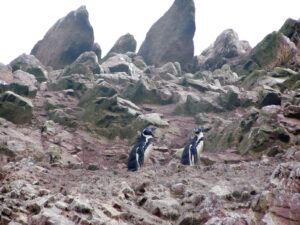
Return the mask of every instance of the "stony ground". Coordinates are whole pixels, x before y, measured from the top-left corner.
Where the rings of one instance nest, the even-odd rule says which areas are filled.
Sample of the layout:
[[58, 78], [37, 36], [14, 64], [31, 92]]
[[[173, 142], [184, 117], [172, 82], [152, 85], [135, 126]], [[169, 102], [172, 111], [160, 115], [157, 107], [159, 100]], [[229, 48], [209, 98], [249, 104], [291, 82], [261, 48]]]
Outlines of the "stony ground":
[[[255, 198], [261, 193], [268, 188], [270, 175], [275, 168], [277, 163], [272, 162], [233, 160], [229, 165], [221, 162], [208, 166], [203, 165], [198, 168], [193, 168], [181, 166], [178, 160], [173, 160], [166, 166], [148, 165], [136, 173], [127, 172], [125, 168], [119, 169], [101, 169], [93, 171], [82, 168], [72, 169], [58, 166], [54, 167], [46, 163], [34, 163], [29, 159], [24, 159], [17, 163], [9, 163], [3, 169], [4, 177], [1, 184], [2, 220], [5, 225], [5, 219], [16, 221], [22, 224], [55, 224], [60, 220], [59, 224], [179, 224], [193, 224], [184, 222], [188, 217], [188, 213], [195, 216], [195, 221], [199, 219], [199, 211], [207, 211], [197, 224], [202, 224], [212, 218], [222, 218], [227, 215], [237, 214], [236, 220], [251, 221], [248, 213]], [[211, 160], [214, 156], [207, 155]], [[207, 200], [212, 197], [213, 201]]]
[[[6, 138], [14, 150], [23, 149], [21, 145], [26, 145], [26, 151], [21, 151], [13, 162], [8, 162], [2, 158], [0, 180], [1, 224], [146, 224], [150, 225], [161, 224], [178, 224], [182, 225], [197, 224], [300, 224], [300, 167], [298, 155], [286, 153], [258, 159], [238, 155], [231, 151], [220, 153], [202, 153], [200, 167], [193, 168], [181, 165], [175, 153], [176, 149], [190, 138], [174, 131], [174, 136], [178, 135], [178, 141], [171, 149], [160, 138], [150, 161], [140, 171], [133, 173], [126, 170], [127, 155], [131, 144], [121, 140], [111, 143], [105, 139], [99, 139], [97, 135], [80, 129], [67, 129], [56, 123], [51, 127], [43, 125], [47, 120], [43, 116], [43, 111], [37, 108], [35, 120], [30, 127], [18, 126], [2, 119], [0, 128], [1, 138]], [[179, 116], [168, 114], [169, 108], [146, 105], [154, 111], [164, 113], [170, 123], [177, 123], [177, 127], [183, 126], [181, 132], [190, 129], [194, 123], [193, 118], [189, 124]], [[60, 146], [58, 152], [53, 146]], [[39, 148], [44, 150], [39, 153]]]
[[[142, 105], [142, 109], [163, 114], [170, 125], [166, 128], [160, 127], [156, 134], [154, 151], [151, 160], [137, 173], [128, 172], [126, 168], [127, 157], [133, 143], [126, 140], [117, 139], [111, 141], [85, 129], [84, 121], [76, 121], [77, 128], [68, 128], [53, 122], [49, 122], [45, 107], [49, 103], [59, 102], [72, 111], [76, 109], [78, 103], [76, 98], [57, 92], [39, 91], [34, 101], [34, 118], [31, 125], [16, 125], [4, 119], [0, 120], [1, 143], [5, 143], [5, 155], [1, 160], [0, 180], [1, 224], [145, 224], [151, 225], [160, 224], [178, 224], [182, 225], [199, 224], [299, 224], [300, 206], [300, 176], [299, 151], [291, 149], [287, 152], [277, 154], [275, 157], [264, 157], [257, 159], [236, 155], [234, 149], [216, 153], [203, 152], [200, 166], [194, 168], [181, 165], [175, 151], [183, 146], [190, 139], [190, 133], [195, 123], [195, 118], [172, 114], [176, 105], [159, 106], [155, 105]], [[223, 115], [224, 118], [244, 113], [237, 110]]]

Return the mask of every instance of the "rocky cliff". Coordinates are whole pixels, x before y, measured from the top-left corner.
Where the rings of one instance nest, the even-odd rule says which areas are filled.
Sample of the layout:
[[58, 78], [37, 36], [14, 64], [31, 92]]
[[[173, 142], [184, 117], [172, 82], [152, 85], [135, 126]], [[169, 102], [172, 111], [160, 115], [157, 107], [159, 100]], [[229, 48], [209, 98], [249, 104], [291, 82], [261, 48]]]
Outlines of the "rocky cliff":
[[187, 67], [192, 61], [194, 53], [194, 48], [193, 39], [195, 31], [195, 8], [193, 0], [176, 0], [172, 6], [149, 30], [144, 41], [141, 46], [138, 53], [143, 57], [146, 63], [150, 65], [153, 64], [157, 66], [161, 66], [168, 62], [177, 62], [181, 63], [183, 67]]
[[35, 56], [46, 66], [50, 66], [56, 69], [60, 69], [67, 65], [71, 63], [83, 52], [92, 50], [94, 42], [94, 36], [93, 29], [88, 19], [88, 13], [84, 5], [75, 11], [69, 13], [66, 17], [62, 18], [55, 23], [46, 34], [45, 37], [34, 46], [31, 52], [31, 54]]
[[[201, 224], [268, 224], [295, 225], [300, 223], [300, 109], [299, 22], [289, 18], [280, 30], [269, 35], [252, 49], [245, 41], [239, 41], [236, 33], [232, 30], [225, 30], [209, 49], [196, 58], [193, 67], [185, 67], [185, 61], [173, 58], [173, 51], [163, 53], [170, 57], [159, 58], [159, 63], [150, 62], [139, 53], [134, 53], [135, 45], [127, 49], [123, 37], [116, 43], [114, 52], [100, 61], [101, 48], [91, 40], [88, 48], [67, 56], [73, 58], [67, 62], [50, 65], [38, 55], [43, 55], [42, 46], [39, 54], [31, 55], [23, 54], [8, 65], [0, 65], [0, 224], [133, 224], [176, 224], [180, 225]], [[156, 127], [153, 151], [149, 161], [138, 172], [128, 172], [126, 166], [128, 155], [142, 129], [148, 126]], [[180, 165], [180, 154], [192, 136], [194, 126], [200, 126], [204, 132], [204, 152], [200, 157], [200, 164], [197, 168]], [[176, 1], [164, 17], [176, 24], [169, 12], [186, 12], [193, 8], [192, 1]], [[47, 62], [56, 62], [58, 54], [54, 53]], [[76, 11], [70, 13], [66, 18], [80, 16]], [[77, 29], [70, 29], [71, 37], [75, 36]], [[195, 31], [182, 29], [189, 36]], [[71, 50], [78, 45], [67, 42]], [[157, 40], [153, 51], [162, 43]]]

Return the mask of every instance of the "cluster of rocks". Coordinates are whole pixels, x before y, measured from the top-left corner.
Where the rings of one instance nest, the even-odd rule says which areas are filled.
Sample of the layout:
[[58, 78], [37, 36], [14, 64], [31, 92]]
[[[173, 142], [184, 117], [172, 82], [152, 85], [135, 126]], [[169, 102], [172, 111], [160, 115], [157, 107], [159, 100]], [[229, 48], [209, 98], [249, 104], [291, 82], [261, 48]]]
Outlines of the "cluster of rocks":
[[[225, 30], [207, 50], [193, 58], [193, 37], [195, 30], [195, 9], [193, 0], [175, 0], [170, 9], [151, 27], [141, 48], [136, 54], [136, 42], [132, 34], [127, 34], [119, 38], [107, 55], [102, 58], [100, 45], [94, 42], [93, 29], [88, 19], [88, 13], [85, 7], [81, 7], [58, 21], [34, 47], [30, 55], [22, 54], [8, 65], [0, 64], [0, 203], [0, 224], [229, 224], [298, 224], [300, 220], [299, 196], [300, 124], [300, 72], [299, 68], [300, 44], [299, 21], [288, 19], [279, 31], [270, 34], [252, 49], [246, 41], [240, 41], [233, 29]], [[154, 149], [150, 162], [138, 173], [126, 173], [126, 163], [130, 149], [142, 129], [150, 125], [156, 127]], [[183, 147], [190, 139], [192, 129], [197, 125], [203, 129], [205, 137], [204, 153], [200, 156], [201, 168], [187, 168], [180, 165], [179, 160]]]
[[155, 171], [145, 167], [136, 173], [122, 172], [115, 169], [109, 170], [100, 168], [95, 171], [58, 166], [52, 167], [44, 161], [36, 162], [29, 158], [25, 158], [16, 163], [11, 162], [4, 166], [1, 171], [0, 208], [2, 224], [149, 224], [241, 224], [257, 224], [261, 223], [272, 224], [297, 224], [299, 220], [299, 174], [300, 166], [299, 162], [280, 163], [279, 159], [264, 157], [261, 161], [250, 158], [246, 159], [232, 153], [226, 153], [221, 160], [218, 154], [211, 154], [207, 153], [200, 157], [204, 165], [200, 168], [192, 168], [179, 165], [178, 161], [174, 159], [164, 166], [156, 166]]

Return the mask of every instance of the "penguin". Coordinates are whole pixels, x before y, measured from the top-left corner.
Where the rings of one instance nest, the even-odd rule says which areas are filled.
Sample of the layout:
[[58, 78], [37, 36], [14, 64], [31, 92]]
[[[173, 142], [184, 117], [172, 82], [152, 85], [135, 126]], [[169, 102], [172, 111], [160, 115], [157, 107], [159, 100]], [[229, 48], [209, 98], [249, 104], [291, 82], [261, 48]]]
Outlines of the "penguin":
[[153, 132], [156, 128], [146, 128], [142, 131], [141, 136], [139, 142], [133, 147], [130, 153], [128, 161], [128, 171], [137, 171], [150, 156], [150, 154], [152, 150]]
[[203, 133], [200, 127], [195, 127], [194, 130], [195, 137], [190, 141], [188, 145], [185, 146], [183, 153], [182, 152], [181, 162], [183, 165], [187, 165], [194, 166], [198, 164], [198, 159], [199, 161], [200, 153], [203, 151], [204, 139]]

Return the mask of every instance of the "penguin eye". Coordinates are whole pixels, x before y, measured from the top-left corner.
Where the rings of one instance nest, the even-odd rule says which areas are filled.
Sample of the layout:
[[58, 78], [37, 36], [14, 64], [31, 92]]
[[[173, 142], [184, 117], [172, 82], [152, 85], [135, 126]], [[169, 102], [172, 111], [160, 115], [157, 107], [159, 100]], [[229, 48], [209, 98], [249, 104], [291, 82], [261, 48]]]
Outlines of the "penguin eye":
[[147, 129], [144, 129], [143, 134], [146, 135], [152, 135], [152, 134], [151, 130]]
[[198, 134], [202, 132], [202, 129], [198, 127], [196, 127], [195, 129], [194, 127], [194, 131], [197, 135]]

